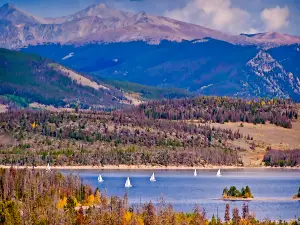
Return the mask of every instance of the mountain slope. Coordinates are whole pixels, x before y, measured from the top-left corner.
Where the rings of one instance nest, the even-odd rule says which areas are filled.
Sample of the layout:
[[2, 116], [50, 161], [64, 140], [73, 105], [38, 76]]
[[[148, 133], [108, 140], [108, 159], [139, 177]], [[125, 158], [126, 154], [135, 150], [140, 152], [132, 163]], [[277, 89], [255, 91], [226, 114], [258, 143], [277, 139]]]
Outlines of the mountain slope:
[[79, 101], [83, 108], [91, 107], [98, 108], [96, 107], [104, 108], [111, 105], [115, 106], [123, 99], [125, 100], [120, 92], [113, 89], [110, 89], [88, 79], [70, 70], [41, 57], [3, 49], [0, 49], [0, 95], [21, 97], [28, 102], [36, 102], [41, 104], [58, 106], [63, 107], [73, 104]]
[[296, 43], [300, 43], [300, 37], [286, 34], [282, 34], [277, 32], [268, 32], [266, 33], [262, 33], [247, 35], [248, 34], [243, 34], [241, 35], [246, 36], [259, 43], [272, 43], [280, 45], [288, 45]]
[[[295, 46], [284, 55], [291, 56], [290, 62], [282, 59], [277, 60], [281, 52], [288, 47], [273, 48], [268, 50], [262, 50], [254, 46], [242, 46], [207, 38], [193, 41], [174, 42], [164, 41], [157, 45], [151, 45], [144, 42], [111, 43], [99, 44], [91, 44], [82, 46], [66, 45], [43, 45], [31, 46], [21, 50], [27, 52], [33, 52], [50, 58], [62, 64], [81, 72], [88, 73], [96, 79], [103, 78], [131, 82], [158, 87], [186, 89], [191, 92], [203, 95], [220, 95], [247, 97], [289, 97], [300, 101], [299, 86], [300, 73], [295, 70], [291, 70], [299, 58]], [[292, 54], [292, 49], [297, 53]]]
[[31, 24], [38, 24], [43, 22], [43, 20], [36, 17], [28, 13], [23, 11], [24, 10], [18, 9], [15, 5], [8, 3], [6, 4], [4, 4], [0, 9], [0, 20], [6, 20], [12, 22], [16, 24], [26, 23]]
[[125, 12], [114, 9], [109, 8], [104, 4], [94, 4], [80, 11], [67, 16], [56, 18], [45, 18], [46, 21], [51, 24], [51, 23], [56, 24], [60, 24], [74, 20], [76, 20], [88, 17], [97, 17], [103, 19], [101, 20], [111, 21], [115, 23], [117, 22], [115, 21], [121, 22], [121, 20], [125, 20], [133, 16], [133, 14], [128, 12]]
[[286, 71], [282, 65], [272, 57], [270, 53], [261, 50], [256, 56], [247, 63], [247, 65], [249, 68], [248, 82], [247, 84], [251, 86], [251, 82], [254, 88], [257, 96], [263, 96], [269, 93], [273, 93], [272, 95], [276, 97], [292, 98], [299, 100], [300, 94], [300, 84], [299, 77], [295, 76], [290, 72]]

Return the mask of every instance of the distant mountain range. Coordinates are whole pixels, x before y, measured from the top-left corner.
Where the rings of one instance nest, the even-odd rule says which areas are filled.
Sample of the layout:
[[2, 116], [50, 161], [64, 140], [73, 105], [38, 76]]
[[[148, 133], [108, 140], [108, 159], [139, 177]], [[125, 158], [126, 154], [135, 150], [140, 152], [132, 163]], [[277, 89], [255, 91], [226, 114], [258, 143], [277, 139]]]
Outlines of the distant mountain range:
[[235, 44], [285, 44], [300, 43], [300, 37], [297, 37], [285, 34], [271, 33], [252, 35], [231, 35], [197, 25], [187, 23], [160, 16], [149, 15], [143, 12], [136, 14], [121, 11], [109, 8], [103, 4], [93, 5], [83, 10], [68, 16], [57, 18], [39, 18], [29, 14], [11, 4], [5, 4], [0, 9], [0, 47], [11, 48], [16, 48], [30, 44], [45, 43], [59, 43], [63, 44], [67, 43], [80, 44], [84, 44], [88, 42], [124, 42], [141, 40], [151, 43], [158, 43], [163, 40], [176, 41], [199, 39], [208, 37], [229, 42]]
[[[0, 46], [5, 48], [16, 49], [24, 52], [37, 54], [55, 61], [67, 67], [84, 74], [88, 74], [90, 78], [100, 83], [104, 82], [117, 85], [120, 89], [139, 90], [145, 96], [189, 96], [194, 94], [207, 95], [222, 95], [244, 97], [275, 97], [292, 98], [300, 102], [300, 37], [273, 32], [254, 34], [231, 35], [197, 25], [183, 22], [160, 16], [149, 15], [143, 12], [135, 14], [109, 8], [103, 4], [93, 5], [81, 11], [68, 16], [57, 18], [39, 18], [29, 14], [11, 4], [5, 4], [0, 9]], [[160, 94], [161, 88], [180, 88]], [[152, 86], [159, 89], [153, 89], [137, 84]], [[174, 90], [178, 90], [179, 95], [174, 94]], [[143, 91], [143, 86], [150, 92]]]

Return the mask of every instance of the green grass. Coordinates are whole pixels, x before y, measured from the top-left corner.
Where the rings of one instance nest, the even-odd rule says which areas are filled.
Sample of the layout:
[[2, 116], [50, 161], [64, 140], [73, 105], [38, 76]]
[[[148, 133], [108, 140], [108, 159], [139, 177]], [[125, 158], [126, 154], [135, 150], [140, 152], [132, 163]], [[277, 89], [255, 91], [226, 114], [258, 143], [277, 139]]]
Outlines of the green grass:
[[7, 94], [6, 95], [0, 96], [1, 97], [16, 104], [18, 106], [22, 108], [24, 108], [28, 107], [29, 103], [25, 98], [19, 96]]

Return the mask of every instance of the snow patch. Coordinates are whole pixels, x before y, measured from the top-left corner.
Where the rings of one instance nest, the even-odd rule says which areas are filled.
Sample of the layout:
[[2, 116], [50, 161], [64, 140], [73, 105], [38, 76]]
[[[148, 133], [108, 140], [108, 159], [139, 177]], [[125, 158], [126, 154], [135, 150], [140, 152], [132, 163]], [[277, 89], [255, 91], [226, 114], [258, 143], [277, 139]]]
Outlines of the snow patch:
[[7, 107], [9, 106], [2, 104], [0, 104], [0, 113], [6, 112], [7, 111]]
[[204, 43], [210, 41], [207, 39], [203, 39], [199, 40], [196, 40], [191, 43], [193, 44], [200, 43]]
[[70, 53], [61, 59], [64, 60], [65, 60], [74, 56], [74, 52], [72, 52]]
[[200, 90], [203, 90], [212, 86], [213, 86], [213, 84], [209, 84], [209, 85], [201, 87]]

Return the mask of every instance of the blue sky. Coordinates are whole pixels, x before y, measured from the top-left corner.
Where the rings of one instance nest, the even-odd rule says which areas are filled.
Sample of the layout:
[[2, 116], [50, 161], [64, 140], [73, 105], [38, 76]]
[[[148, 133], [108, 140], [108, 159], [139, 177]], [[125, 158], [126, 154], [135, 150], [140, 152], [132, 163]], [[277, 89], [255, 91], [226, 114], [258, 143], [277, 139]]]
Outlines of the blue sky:
[[4, 4], [8, 2], [14, 4], [18, 7], [32, 14], [42, 17], [54, 17], [67, 15], [80, 10], [92, 4], [99, 3], [104, 3], [111, 7], [133, 12], [137, 12], [144, 11], [151, 14], [167, 16], [176, 19], [223, 31], [231, 34], [263, 32], [268, 31], [277, 31], [296, 35], [300, 35], [300, 0], [0, 0], [0, 5]]

